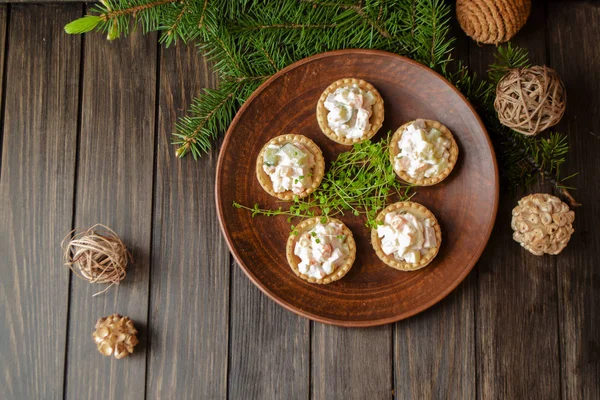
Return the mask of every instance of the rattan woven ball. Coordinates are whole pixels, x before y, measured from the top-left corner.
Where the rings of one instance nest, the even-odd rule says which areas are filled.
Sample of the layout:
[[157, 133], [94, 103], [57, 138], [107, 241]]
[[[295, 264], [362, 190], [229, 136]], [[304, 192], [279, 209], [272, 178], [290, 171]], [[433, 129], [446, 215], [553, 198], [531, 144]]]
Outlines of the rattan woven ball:
[[502, 124], [516, 131], [529, 136], [535, 135], [544, 130], [558, 123], [564, 114], [566, 106], [566, 92], [558, 74], [552, 69], [545, 66], [536, 66], [529, 68], [511, 69], [497, 84], [494, 107]]
[[522, 28], [530, 14], [531, 6], [531, 0], [457, 0], [456, 7], [457, 17], [461, 27], [467, 35], [479, 43], [492, 44], [496, 44], [508, 41]]

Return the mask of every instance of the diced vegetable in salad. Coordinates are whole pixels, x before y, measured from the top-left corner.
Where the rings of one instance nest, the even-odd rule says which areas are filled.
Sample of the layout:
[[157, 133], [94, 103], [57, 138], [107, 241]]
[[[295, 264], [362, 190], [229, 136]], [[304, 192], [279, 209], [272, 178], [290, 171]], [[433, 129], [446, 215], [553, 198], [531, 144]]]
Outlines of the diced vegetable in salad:
[[437, 241], [432, 219], [426, 218], [420, 218], [410, 212], [404, 211], [398, 212], [390, 212], [385, 215], [384, 224], [377, 227], [377, 232], [378, 236], [381, 240], [381, 245], [383, 252], [387, 255], [393, 255], [397, 260], [415, 264], [420, 262], [422, 256], [428, 249], [437, 247]]
[[399, 153], [396, 155], [395, 164], [395, 169], [403, 171], [412, 178], [417, 179], [428, 178], [437, 176], [447, 168], [449, 162], [451, 141], [447, 138], [436, 128], [427, 129], [423, 120], [417, 120], [406, 127], [398, 144]]
[[376, 101], [376, 97], [372, 92], [363, 90], [357, 85], [353, 85], [339, 88], [334, 92], [330, 93], [324, 103], [325, 108], [329, 111], [327, 118], [329, 127], [338, 135], [350, 139], [359, 138], [363, 137], [370, 128], [369, 120], [372, 114], [372, 107]]
[[300, 234], [294, 249], [294, 254], [302, 259], [297, 268], [301, 273], [313, 278], [320, 279], [332, 274], [340, 266], [344, 264], [350, 252], [343, 229], [343, 225], [332, 221], [325, 224], [319, 223], [311, 230]]
[[312, 172], [315, 166], [315, 157], [305, 146], [300, 143], [286, 143], [282, 145], [274, 144], [267, 146], [263, 153], [263, 168], [272, 181], [274, 192], [279, 193], [290, 191], [299, 195], [304, 193], [312, 184]]

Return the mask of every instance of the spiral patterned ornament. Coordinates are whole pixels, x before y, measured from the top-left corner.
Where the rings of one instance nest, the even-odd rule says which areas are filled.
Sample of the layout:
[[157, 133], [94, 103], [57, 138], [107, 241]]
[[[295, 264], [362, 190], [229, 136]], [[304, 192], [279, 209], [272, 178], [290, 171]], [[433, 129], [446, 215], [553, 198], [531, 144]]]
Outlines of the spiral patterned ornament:
[[457, 18], [463, 31], [470, 37], [479, 43], [492, 44], [497, 44], [508, 41], [523, 27], [529, 16], [531, 8], [531, 0], [457, 0], [456, 7]]

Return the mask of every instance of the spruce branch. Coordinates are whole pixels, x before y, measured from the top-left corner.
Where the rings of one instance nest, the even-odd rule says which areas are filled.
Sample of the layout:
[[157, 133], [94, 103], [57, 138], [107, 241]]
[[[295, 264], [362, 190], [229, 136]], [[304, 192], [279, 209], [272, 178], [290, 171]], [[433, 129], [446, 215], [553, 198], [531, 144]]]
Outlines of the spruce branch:
[[313, 6], [330, 7], [335, 7], [344, 10], [351, 10], [363, 19], [367, 23], [372, 27], [377, 30], [379, 34], [383, 37], [387, 39], [391, 38], [390, 34], [379, 22], [380, 17], [374, 19], [370, 16], [364, 11], [362, 1], [356, 4], [345, 4], [342, 2], [338, 3], [334, 2], [324, 2], [317, 0], [301, 0], [299, 1], [310, 3], [315, 5]]
[[189, 12], [189, 3], [184, 5], [180, 11], [177, 14], [174, 21], [170, 25], [161, 38], [161, 42], [164, 42], [168, 46], [174, 41], [177, 36], [177, 30], [180, 24], [185, 13]]
[[129, 15], [135, 16], [142, 11], [147, 9], [152, 8], [169, 3], [173, 3], [179, 0], [158, 0], [146, 3], [139, 4], [124, 8], [113, 8], [112, 10], [110, 6], [111, 2], [107, 0], [101, 2], [106, 5], [107, 11], [106, 13], [100, 15], [100, 18], [105, 21], [108, 21], [122, 16]]
[[488, 78], [495, 86], [505, 74], [509, 72], [510, 69], [517, 68], [529, 68], [530, 66], [528, 51], [526, 49], [518, 47], [513, 47], [509, 41], [506, 46], [499, 46], [496, 53], [494, 54], [495, 62], [491, 64], [488, 70]]
[[176, 125], [176, 130], [173, 134], [174, 139], [172, 143], [178, 146], [175, 156], [182, 158], [189, 152], [196, 159], [204, 153], [210, 152], [212, 144], [229, 125], [238, 109], [245, 100], [263, 81], [258, 79], [236, 80], [224, 82], [219, 89], [204, 89], [203, 93], [193, 101], [187, 116], [181, 118]]
[[289, 24], [275, 24], [265, 25], [247, 26], [242, 29], [251, 31], [254, 30], [277, 29], [321, 29], [334, 28], [338, 25], [331, 23], [333, 24], [298, 24], [293, 23]]
[[107, 39], [112, 40], [129, 33], [131, 20], [142, 25], [145, 33], [150, 31], [157, 30], [160, 25], [161, 14], [164, 8], [170, 6], [179, 7], [179, 0], [101, 0], [101, 3], [92, 7], [92, 11], [98, 15], [88, 15], [73, 21], [65, 26], [66, 33], [83, 33], [91, 31], [95, 29], [104, 32], [108, 32]]
[[198, 25], [197, 24], [199, 30], [203, 28], [205, 19], [206, 11], [208, 3], [209, 0], [203, 0], [202, 5], [202, 9], [199, 20]]

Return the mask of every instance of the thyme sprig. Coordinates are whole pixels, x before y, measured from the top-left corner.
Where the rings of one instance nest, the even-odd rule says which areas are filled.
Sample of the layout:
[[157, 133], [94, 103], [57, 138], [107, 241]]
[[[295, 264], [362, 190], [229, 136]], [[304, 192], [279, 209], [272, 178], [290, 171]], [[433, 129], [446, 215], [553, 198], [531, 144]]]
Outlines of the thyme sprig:
[[282, 207], [272, 209], [262, 208], [257, 204], [251, 207], [234, 202], [233, 207], [250, 211], [253, 217], [258, 215], [271, 216], [284, 215], [288, 217], [288, 223], [295, 217], [306, 218], [321, 215], [325, 217], [339, 215], [351, 214], [357, 216], [365, 215], [367, 227], [375, 227], [377, 214], [388, 205], [392, 198], [402, 201], [408, 200], [413, 196], [412, 187], [400, 182], [397, 178], [389, 159], [388, 146], [390, 135], [386, 139], [378, 142], [367, 141], [355, 144], [351, 150], [340, 154], [331, 164], [318, 189], [308, 197], [300, 199], [296, 197], [287, 210]]

